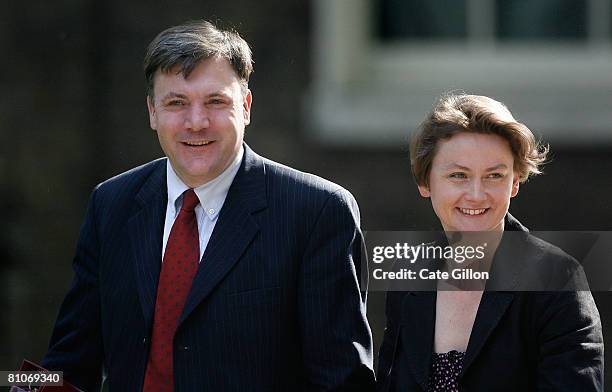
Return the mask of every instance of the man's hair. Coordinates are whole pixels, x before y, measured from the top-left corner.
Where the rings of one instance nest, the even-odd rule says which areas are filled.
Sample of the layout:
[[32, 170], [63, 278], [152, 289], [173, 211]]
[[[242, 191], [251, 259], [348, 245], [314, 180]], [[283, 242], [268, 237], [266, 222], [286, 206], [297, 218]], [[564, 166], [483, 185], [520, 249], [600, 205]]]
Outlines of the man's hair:
[[545, 161], [549, 150], [547, 145], [543, 145], [537, 141], [529, 128], [516, 120], [504, 104], [488, 97], [473, 95], [451, 93], [441, 97], [431, 112], [413, 136], [410, 147], [411, 169], [417, 185], [429, 186], [429, 177], [433, 160], [437, 150], [438, 141], [450, 139], [453, 135], [463, 132], [481, 133], [498, 135], [508, 141], [514, 160], [514, 169], [517, 173], [520, 182], [524, 182], [532, 175], [541, 173], [540, 167]]
[[244, 93], [248, 88], [249, 77], [253, 71], [253, 64], [251, 50], [248, 44], [237, 32], [222, 30], [206, 20], [196, 20], [166, 29], [157, 35], [149, 45], [144, 60], [144, 69], [146, 81], [146, 91], [148, 96], [153, 98], [154, 76], [157, 70], [166, 73], [173, 71], [182, 73], [183, 77], [187, 78], [193, 70], [201, 61], [213, 57], [220, 57], [228, 60], [240, 80]]

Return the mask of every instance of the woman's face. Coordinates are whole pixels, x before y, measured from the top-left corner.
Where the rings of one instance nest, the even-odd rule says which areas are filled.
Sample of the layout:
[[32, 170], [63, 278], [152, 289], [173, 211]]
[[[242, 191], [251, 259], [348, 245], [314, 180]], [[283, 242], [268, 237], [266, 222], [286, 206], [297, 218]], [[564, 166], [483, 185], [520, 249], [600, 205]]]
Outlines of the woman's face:
[[419, 192], [424, 197], [430, 197], [434, 211], [440, 220], [445, 231], [503, 231], [504, 219], [509, 207], [510, 199], [518, 193], [519, 186], [518, 175], [513, 171], [514, 159], [508, 142], [498, 135], [463, 132], [457, 134], [446, 140], [439, 141], [429, 177], [429, 186], [419, 186]]

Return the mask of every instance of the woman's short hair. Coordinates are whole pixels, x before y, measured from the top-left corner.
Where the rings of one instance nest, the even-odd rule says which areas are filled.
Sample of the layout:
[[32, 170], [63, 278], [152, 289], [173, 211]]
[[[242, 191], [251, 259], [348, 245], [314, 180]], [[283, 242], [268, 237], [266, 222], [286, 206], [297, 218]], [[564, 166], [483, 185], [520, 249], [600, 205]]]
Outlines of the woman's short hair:
[[520, 182], [525, 182], [531, 175], [540, 174], [541, 165], [545, 162], [549, 147], [537, 141], [529, 128], [516, 120], [505, 105], [489, 97], [463, 94], [448, 94], [441, 97], [432, 111], [421, 125], [413, 136], [410, 148], [411, 166], [414, 177], [418, 185], [429, 186], [429, 177], [433, 160], [437, 150], [438, 141], [448, 139], [454, 135], [463, 132], [495, 134], [507, 140], [511, 149], [514, 160], [514, 169], [518, 174]]

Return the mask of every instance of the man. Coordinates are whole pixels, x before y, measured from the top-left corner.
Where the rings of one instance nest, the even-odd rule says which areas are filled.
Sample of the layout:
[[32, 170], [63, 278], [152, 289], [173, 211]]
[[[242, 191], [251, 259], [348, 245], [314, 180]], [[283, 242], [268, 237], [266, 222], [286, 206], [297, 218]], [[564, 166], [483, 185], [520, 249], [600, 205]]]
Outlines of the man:
[[361, 294], [358, 281], [361, 265], [361, 237], [358, 208], [351, 194], [337, 185], [262, 158], [243, 143], [244, 129], [249, 124], [252, 94], [247, 85], [252, 69], [250, 47], [237, 33], [220, 30], [204, 20], [166, 29], [151, 42], [144, 61], [150, 122], [167, 157], [128, 171], [99, 185], [92, 194], [74, 260], [75, 278], [63, 304], [42, 366], [64, 371], [65, 379], [87, 391], [99, 390], [103, 372], [111, 391], [228, 391], [369, 390], [373, 383], [371, 334], [365, 317], [365, 294]]

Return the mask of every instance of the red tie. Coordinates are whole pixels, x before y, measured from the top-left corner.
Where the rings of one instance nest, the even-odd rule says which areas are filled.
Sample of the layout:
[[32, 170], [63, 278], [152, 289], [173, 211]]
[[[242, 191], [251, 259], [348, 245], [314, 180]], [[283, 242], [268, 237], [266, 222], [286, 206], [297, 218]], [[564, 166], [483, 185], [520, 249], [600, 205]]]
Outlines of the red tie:
[[181, 210], [172, 227], [166, 247], [158, 285], [151, 345], [144, 381], [143, 391], [173, 392], [173, 340], [179, 318], [182, 312], [195, 275], [198, 268], [199, 252], [199, 239], [196, 215], [194, 210], [199, 201], [194, 191], [190, 189], [183, 194], [183, 201]]

